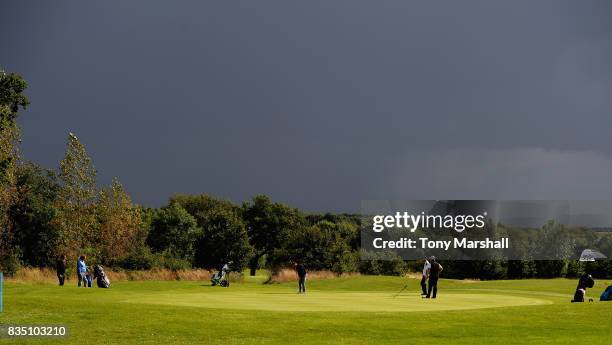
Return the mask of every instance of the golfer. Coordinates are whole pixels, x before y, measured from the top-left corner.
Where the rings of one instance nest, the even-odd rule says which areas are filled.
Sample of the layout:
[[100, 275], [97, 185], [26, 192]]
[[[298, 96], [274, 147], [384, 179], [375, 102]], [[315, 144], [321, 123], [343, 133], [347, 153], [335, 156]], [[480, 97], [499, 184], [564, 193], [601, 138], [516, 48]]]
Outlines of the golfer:
[[296, 261], [295, 265], [295, 269], [298, 276], [299, 282], [299, 293], [304, 293], [302, 294], [306, 294], [305, 283], [307, 272], [304, 265]]
[[[427, 292], [426, 298], [436, 298], [437, 292], [437, 284], [439, 276], [443, 269], [442, 265], [437, 262], [435, 256], [433, 256], [429, 259], [431, 267], [429, 271], [428, 291]], [[431, 295], [433, 291], [433, 296]]]
[[87, 266], [85, 261], [86, 257], [85, 255], [81, 255], [78, 260], [77, 264], [78, 282], [78, 287], [80, 287], [82, 282], [83, 283], [83, 287], [87, 287], [88, 283], [87, 274]]
[[426, 283], [429, 276], [431, 265], [427, 259], [425, 259], [422, 275], [422, 278], [420, 283], [422, 290], [422, 294], [420, 295], [424, 296], [427, 295], [427, 288]]
[[63, 286], [64, 285], [66, 269], [66, 257], [65, 255], [61, 255], [59, 259], [57, 260], [56, 267], [57, 276], [59, 281], [59, 286]]

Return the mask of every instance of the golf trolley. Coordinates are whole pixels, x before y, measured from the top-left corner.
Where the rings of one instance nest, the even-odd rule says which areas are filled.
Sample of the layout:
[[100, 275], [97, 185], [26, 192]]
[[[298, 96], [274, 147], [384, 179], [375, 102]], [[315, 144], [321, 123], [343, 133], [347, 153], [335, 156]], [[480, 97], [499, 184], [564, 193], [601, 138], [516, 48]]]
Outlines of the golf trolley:
[[214, 274], [213, 275], [211, 279], [211, 285], [214, 286], [219, 285], [222, 287], [229, 287], [230, 283], [229, 280], [230, 266], [233, 262], [231, 261], [227, 263], [220, 270]]

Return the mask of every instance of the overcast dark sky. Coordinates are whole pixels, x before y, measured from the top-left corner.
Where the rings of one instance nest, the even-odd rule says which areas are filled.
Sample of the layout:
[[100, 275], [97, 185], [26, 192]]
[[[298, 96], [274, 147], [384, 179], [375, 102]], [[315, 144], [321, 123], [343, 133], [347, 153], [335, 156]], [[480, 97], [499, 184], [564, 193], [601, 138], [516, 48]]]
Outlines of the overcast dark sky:
[[112, 176], [118, 176], [137, 203], [159, 207], [174, 193], [209, 193], [239, 202], [261, 192], [275, 199], [311, 211], [358, 211], [361, 199], [612, 199], [612, 3], [608, 1], [295, 1], [17, 1], [0, 3], [0, 66], [19, 73], [29, 82], [30, 107], [21, 116], [24, 156], [51, 168], [59, 166], [68, 132], [72, 131], [85, 143], [99, 173], [99, 184], [108, 184]]

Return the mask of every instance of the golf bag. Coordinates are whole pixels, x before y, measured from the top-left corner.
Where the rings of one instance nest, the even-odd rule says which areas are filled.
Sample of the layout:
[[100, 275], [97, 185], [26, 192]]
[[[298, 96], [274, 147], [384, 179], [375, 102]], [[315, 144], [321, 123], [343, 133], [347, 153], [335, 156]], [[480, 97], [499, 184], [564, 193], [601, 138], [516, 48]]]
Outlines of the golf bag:
[[584, 274], [584, 275], [580, 277], [576, 291], [573, 300], [570, 302], [584, 302], [585, 298], [586, 289], [588, 288], [592, 288], [593, 287], [595, 282], [590, 274]]
[[219, 285], [223, 287], [229, 287], [230, 283], [229, 280], [230, 266], [233, 262], [231, 261], [227, 263], [219, 270], [219, 271], [214, 274], [213, 275], [211, 279], [211, 284], [212, 286]]
[[601, 294], [600, 299], [600, 301], [612, 301], [612, 285], [610, 286], [608, 286], [605, 291]]
[[96, 281], [98, 288], [109, 288], [110, 286], [110, 281], [106, 275], [102, 266], [100, 265], [96, 265], [94, 269], [94, 279], [96, 279]]

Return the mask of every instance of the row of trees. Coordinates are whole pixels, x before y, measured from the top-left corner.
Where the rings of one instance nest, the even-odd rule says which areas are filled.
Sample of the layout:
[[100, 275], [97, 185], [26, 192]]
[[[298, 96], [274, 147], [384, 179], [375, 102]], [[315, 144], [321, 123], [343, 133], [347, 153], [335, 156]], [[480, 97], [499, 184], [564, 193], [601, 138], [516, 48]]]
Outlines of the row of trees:
[[[373, 257], [369, 260], [361, 260], [360, 237], [360, 219], [358, 215], [307, 214], [261, 195], [239, 205], [207, 195], [176, 195], [162, 208], [144, 208], [134, 204], [117, 178], [113, 179], [109, 187], [98, 188], [94, 166], [82, 142], [72, 132], [68, 135], [65, 154], [56, 171], [23, 160], [19, 153], [20, 131], [16, 121], [19, 111], [30, 103], [23, 93], [27, 85], [19, 75], [0, 72], [0, 271], [13, 274], [21, 266], [52, 267], [59, 255], [66, 255], [73, 262], [80, 253], [88, 255], [91, 262], [129, 269], [149, 269], [159, 267], [174, 269], [201, 268], [214, 269], [231, 260], [238, 271], [248, 267], [253, 275], [258, 268], [265, 267], [274, 271], [296, 261], [302, 262], [311, 270], [330, 270], [337, 273], [358, 271], [367, 274], [401, 274], [409, 270], [420, 271], [420, 263], [403, 261], [398, 257]], [[567, 260], [547, 261], [454, 261], [445, 263], [446, 277], [491, 279], [508, 278], [575, 276], [586, 270], [601, 276], [612, 275], [612, 266], [609, 261], [585, 264]], [[522, 243], [532, 243], [527, 237]]]
[[22, 159], [19, 151], [20, 131], [17, 120], [20, 111], [29, 105], [29, 101], [24, 94], [27, 84], [18, 74], [0, 71], [0, 269], [10, 274], [16, 271], [20, 265], [48, 266], [53, 264], [58, 255], [63, 254], [73, 258], [80, 253], [87, 253], [101, 261], [114, 262], [124, 256], [130, 250], [133, 240], [142, 228], [141, 210], [134, 205], [118, 180], [114, 179], [109, 187], [98, 189], [96, 183], [96, 172], [84, 146], [74, 134], [69, 134], [64, 159], [60, 162], [58, 173]]
[[336, 217], [333, 222], [323, 217], [308, 216], [296, 209], [273, 201], [265, 195], [260, 195], [240, 205], [203, 194], [201, 195], [181, 195], [171, 198], [168, 205], [157, 210], [150, 210], [152, 218], [146, 243], [154, 254], [162, 253], [166, 257], [180, 258], [187, 265], [208, 268], [215, 268], [231, 260], [237, 269], [249, 268], [252, 275], [260, 266], [274, 270], [282, 267], [293, 261], [302, 261], [308, 264], [310, 269], [328, 269], [336, 272], [357, 271], [359, 261], [358, 248], [359, 228], [355, 217]]
[[588, 262], [582, 262], [575, 260], [511, 260], [507, 261], [497, 260], [473, 260], [471, 261], [448, 261], [444, 263], [444, 276], [449, 278], [464, 279], [478, 279], [485, 280], [508, 279], [545, 278], [553, 278], [560, 277], [575, 278], [580, 276], [585, 273], [591, 274], [596, 278], [608, 278], [612, 277], [612, 261], [606, 260]]
[[23, 93], [28, 84], [18, 75], [1, 72], [0, 77], [0, 230], [0, 269], [8, 273], [15, 272], [20, 265], [35, 266], [53, 266], [58, 256], [65, 255], [72, 261], [80, 254], [87, 254], [91, 261], [107, 265], [136, 269], [146, 269], [155, 267], [184, 268], [195, 267], [214, 268], [231, 259], [238, 270], [249, 266], [252, 273], [259, 267], [278, 268], [293, 260], [304, 260], [311, 269], [329, 269], [337, 272], [359, 270], [358, 239], [358, 217], [308, 215], [282, 204], [273, 202], [266, 196], [258, 196], [241, 205], [205, 195], [171, 197], [167, 205], [158, 209], [144, 208], [134, 205], [118, 179], [113, 179], [110, 187], [98, 188], [95, 168], [82, 142], [72, 132], [68, 136], [65, 155], [56, 171], [23, 160], [19, 153], [20, 131], [16, 121], [20, 110], [30, 103]]

